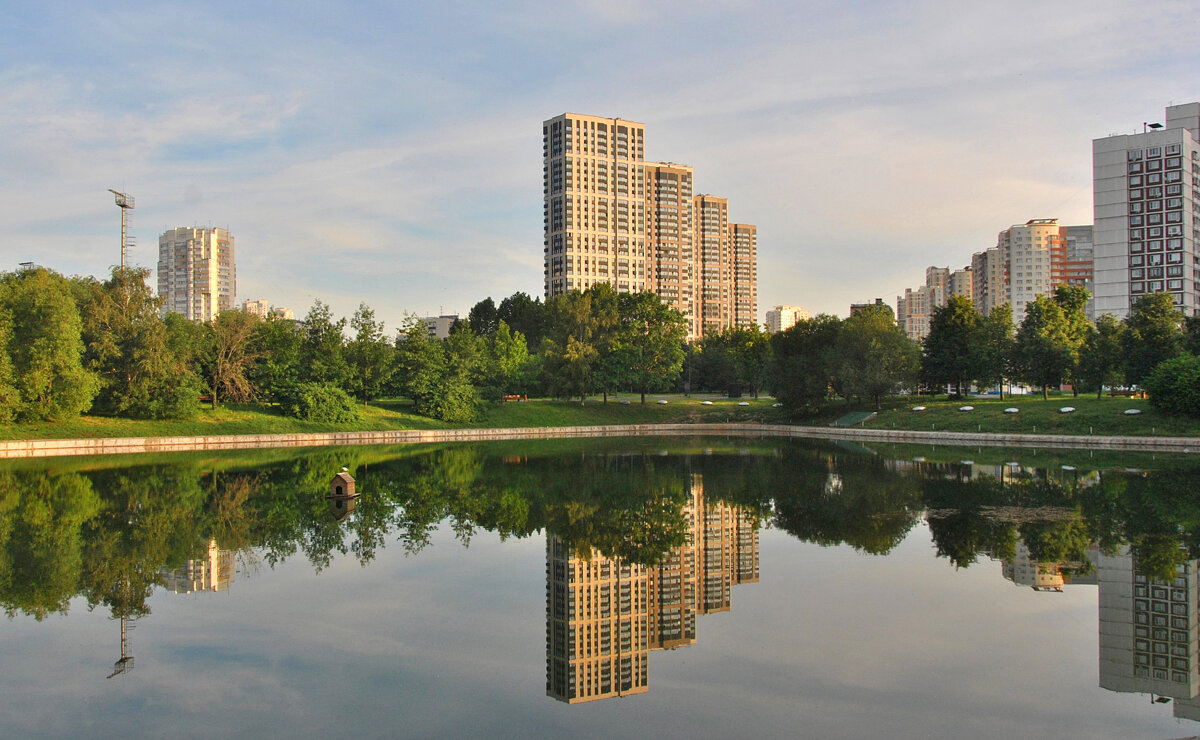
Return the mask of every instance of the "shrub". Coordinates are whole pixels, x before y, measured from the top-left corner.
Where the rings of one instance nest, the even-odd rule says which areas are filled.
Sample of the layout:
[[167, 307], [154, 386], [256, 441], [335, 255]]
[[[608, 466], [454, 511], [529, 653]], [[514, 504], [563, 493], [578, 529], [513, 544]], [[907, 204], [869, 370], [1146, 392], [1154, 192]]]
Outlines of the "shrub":
[[1200, 358], [1190, 354], [1183, 354], [1158, 364], [1143, 381], [1143, 385], [1148, 392], [1150, 404], [1161, 411], [1173, 414], [1200, 417]]
[[331, 423], [348, 423], [360, 420], [360, 413], [353, 399], [341, 388], [333, 384], [308, 382], [298, 384], [288, 390], [286, 397], [281, 400], [281, 408], [285, 414], [304, 420]]

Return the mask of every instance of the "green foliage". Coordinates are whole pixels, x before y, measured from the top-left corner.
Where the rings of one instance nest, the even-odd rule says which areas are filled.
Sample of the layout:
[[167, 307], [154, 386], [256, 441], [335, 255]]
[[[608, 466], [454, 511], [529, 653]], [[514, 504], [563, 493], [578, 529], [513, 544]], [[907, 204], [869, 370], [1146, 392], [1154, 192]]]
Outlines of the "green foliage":
[[489, 337], [496, 332], [501, 320], [495, 304], [490, 296], [474, 305], [468, 313], [468, 325], [479, 336]]
[[83, 367], [82, 324], [69, 282], [59, 275], [41, 268], [1, 276], [0, 310], [12, 317], [12, 330], [5, 348], [12, 367], [12, 386], [16, 392], [15, 416], [19, 420], [55, 420], [75, 416], [89, 409], [100, 387], [97, 375]]
[[303, 322], [299, 352], [300, 377], [309, 382], [334, 384], [345, 389], [350, 375], [350, 368], [345, 357], [343, 333], [346, 325], [345, 318], [334, 321], [329, 307], [317, 299], [310, 309]]
[[217, 398], [237, 402], [251, 401], [256, 397], [257, 391], [252, 382], [251, 375], [258, 361], [264, 354], [264, 350], [257, 342], [261, 335], [258, 329], [263, 320], [255, 314], [238, 310], [220, 312], [208, 326], [209, 345], [205, 364], [209, 368], [213, 391]]
[[110, 280], [100, 283], [91, 278], [74, 280], [74, 288], [81, 315], [82, 337], [85, 348], [84, 365], [99, 377], [99, 390], [93, 409], [102, 414], [135, 418], [190, 418], [195, 416], [202, 383], [192, 368], [191, 354], [186, 347], [173, 344], [167, 325], [157, 316], [161, 301], [152, 295], [146, 283], [150, 270], [114, 268]]
[[499, 400], [503, 395], [526, 394], [530, 391], [528, 378], [524, 373], [530, 361], [530, 357], [525, 338], [521, 333], [511, 331], [507, 323], [500, 319], [496, 332], [486, 339], [486, 358], [484, 363], [483, 380], [480, 389], [481, 396], [488, 400]]
[[847, 398], [853, 396], [872, 399], [878, 411], [881, 398], [914, 385], [919, 366], [919, 348], [896, 323], [889, 307], [872, 305], [854, 314], [843, 322], [835, 345], [837, 358], [834, 368], [834, 376], [840, 380], [841, 394]]
[[1046, 296], [1040, 296], [1026, 305], [1026, 315], [1017, 333], [1013, 365], [1017, 377], [1031, 386], [1042, 388], [1044, 398], [1048, 397], [1048, 387], [1059, 385], [1075, 365], [1072, 355], [1068, 321], [1061, 305]]
[[284, 397], [289, 395], [300, 379], [300, 348], [304, 338], [297, 322], [272, 315], [257, 325], [253, 344], [260, 350], [257, 360], [248, 371], [249, 378], [259, 399], [270, 402], [278, 402]]
[[1119, 385], [1124, 377], [1125, 358], [1124, 353], [1124, 341], [1125, 325], [1110, 314], [1103, 314], [1097, 319], [1093, 328], [1089, 331], [1080, 351], [1079, 368], [1079, 380], [1097, 389], [1097, 398], [1102, 398], [1104, 385]]
[[547, 321], [545, 305], [538, 299], [534, 299], [522, 292], [517, 292], [501, 301], [497, 309], [497, 320], [506, 322], [512, 331], [523, 334], [529, 346], [538, 348], [545, 334]]
[[645, 292], [636, 294], [621, 294], [617, 301], [618, 325], [615, 331], [616, 338], [609, 350], [624, 371], [623, 376], [628, 379], [630, 386], [641, 394], [641, 402], [645, 404], [645, 394], [650, 391], [666, 389], [672, 386], [682, 367], [684, 357], [683, 342], [687, 330], [686, 321], [681, 313], [669, 307], [654, 293]]
[[345, 347], [345, 355], [350, 369], [349, 386], [355, 396], [365, 402], [380, 396], [396, 369], [394, 349], [385, 336], [383, 322], [375, 319], [374, 312], [365, 303], [360, 305], [350, 322], [356, 336]]
[[1143, 385], [1148, 393], [1151, 405], [1160, 410], [1168, 413], [1193, 417], [1200, 417], [1200, 359], [1195, 355], [1185, 353], [1160, 363], [1143, 381]]
[[1177, 355], [1181, 351], [1182, 341], [1181, 324], [1183, 320], [1181, 312], [1174, 306], [1172, 294], [1160, 292], [1141, 296], [1134, 300], [1130, 313], [1125, 320], [1126, 329], [1124, 340], [1126, 363], [1126, 382], [1136, 385], [1140, 384], [1158, 364]]
[[360, 413], [352, 398], [338, 386], [328, 383], [301, 382], [294, 387], [289, 395], [281, 400], [281, 407], [284, 413], [302, 420], [342, 424], [358, 421], [361, 417]]
[[981, 317], [971, 300], [962, 295], [953, 295], [944, 306], [935, 308], [930, 323], [930, 329], [922, 345], [921, 376], [925, 383], [935, 386], [953, 385], [956, 393], [961, 394], [975, 377], [976, 366], [972, 352], [981, 339]]
[[973, 345], [970, 352], [972, 375], [977, 385], [981, 388], [999, 387], [1003, 398], [1003, 382], [1008, 377], [1015, 348], [1014, 331], [1011, 305], [1006, 303], [992, 309], [987, 316], [980, 316], [978, 341]]
[[827, 396], [834, 374], [837, 338], [841, 331], [842, 321], [835, 316], [821, 314], [810, 319], [801, 321], [792, 327], [771, 337], [773, 364], [768, 375], [770, 391], [788, 409], [812, 411], [819, 408]]

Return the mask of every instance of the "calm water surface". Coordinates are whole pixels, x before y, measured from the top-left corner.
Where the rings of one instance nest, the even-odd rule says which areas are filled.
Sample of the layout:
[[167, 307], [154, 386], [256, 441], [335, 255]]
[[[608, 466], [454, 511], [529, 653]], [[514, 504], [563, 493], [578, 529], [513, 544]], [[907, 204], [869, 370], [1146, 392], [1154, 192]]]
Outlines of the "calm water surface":
[[[1195, 460], [1024, 451], [843, 446], [787, 440], [657, 440], [637, 439], [294, 451], [12, 463], [0, 469], [0, 601], [10, 616], [0, 624], [0, 735], [7, 737], [631, 736], [948, 737], [1182, 737], [1200, 730], [1200, 621], [1200, 465]], [[357, 499], [327, 498], [332, 478], [344, 465], [355, 479]]]

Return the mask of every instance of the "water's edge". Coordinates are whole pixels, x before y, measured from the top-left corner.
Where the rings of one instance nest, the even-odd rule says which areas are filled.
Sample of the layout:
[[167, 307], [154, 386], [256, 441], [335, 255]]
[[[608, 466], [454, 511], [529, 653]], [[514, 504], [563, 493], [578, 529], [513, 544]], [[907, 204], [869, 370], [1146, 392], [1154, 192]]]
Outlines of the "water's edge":
[[551, 438], [657, 436], [705, 436], [792, 437], [801, 438], [997, 447], [1040, 447], [1187, 453], [1200, 452], [1200, 437], [1155, 437], [974, 433], [824, 427], [746, 423], [671, 423], [556, 427], [366, 431], [318, 433], [110, 438], [0, 441], [0, 458], [17, 458], [213, 450], [379, 444], [408, 444]]

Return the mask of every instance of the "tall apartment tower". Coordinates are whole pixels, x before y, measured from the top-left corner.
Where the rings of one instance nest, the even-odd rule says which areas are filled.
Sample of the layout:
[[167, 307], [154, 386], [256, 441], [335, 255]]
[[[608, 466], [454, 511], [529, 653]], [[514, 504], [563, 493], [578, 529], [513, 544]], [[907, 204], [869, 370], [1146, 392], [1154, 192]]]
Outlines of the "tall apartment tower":
[[1056, 219], [1034, 219], [999, 232], [996, 246], [973, 255], [971, 268], [973, 301], [981, 314], [988, 315], [994, 309], [1007, 303], [1012, 307], [1014, 323], [1019, 325], [1024, 319], [1027, 304], [1039, 296], [1050, 295], [1060, 286], [1081, 286], [1091, 291], [1093, 280], [1092, 226], [1060, 226]]
[[211, 321], [220, 311], [233, 309], [236, 290], [236, 276], [234, 238], [227, 230], [218, 228], [178, 227], [162, 234], [159, 239], [158, 292], [163, 299], [162, 314], [177, 312], [194, 321]]
[[705, 330], [757, 324], [756, 226], [730, 223], [726, 198], [694, 194], [694, 169], [683, 164], [645, 161], [645, 125], [628, 120], [566, 113], [543, 122], [544, 226], [544, 288], [546, 298], [573, 290], [584, 290], [598, 283], [609, 283], [619, 292], [655, 291], [665, 304], [681, 312], [687, 321], [689, 339], [700, 337]]
[[906, 289], [904, 296], [897, 296], [896, 321], [911, 339], [920, 342], [928, 335], [934, 310], [946, 305], [949, 298], [954, 295], [962, 295], [972, 300], [974, 289], [973, 271], [969, 266], [959, 270], [952, 271], [948, 268], [929, 266], [926, 271], [926, 285], [913, 289]]
[[1193, 210], [1200, 205], [1200, 102], [1166, 107], [1166, 125], [1138, 134], [1108, 136], [1093, 141], [1095, 284], [1095, 312], [1125, 318], [1134, 299], [1143, 294], [1165, 291], [1171, 294], [1175, 303], [1187, 316], [1196, 315], [1200, 306], [1200, 256], [1197, 252], [1197, 225]]

